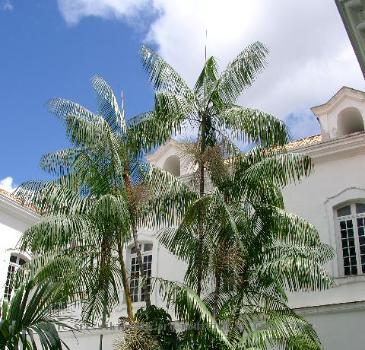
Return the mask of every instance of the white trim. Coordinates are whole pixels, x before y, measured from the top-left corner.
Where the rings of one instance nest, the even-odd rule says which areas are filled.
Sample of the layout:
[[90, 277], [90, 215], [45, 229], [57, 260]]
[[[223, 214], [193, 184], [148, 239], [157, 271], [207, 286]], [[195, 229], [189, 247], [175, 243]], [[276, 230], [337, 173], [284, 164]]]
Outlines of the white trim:
[[321, 115], [326, 114], [329, 112], [337, 105], [346, 98], [351, 98], [360, 102], [365, 101], [365, 92], [348, 87], [344, 86], [330, 99], [330, 100], [323, 104], [318, 106], [312, 107], [311, 109], [314, 114], [319, 117]]
[[359, 132], [353, 134], [335, 138], [327, 141], [318, 143], [313, 145], [302, 147], [295, 149], [289, 151], [292, 153], [302, 153], [307, 155], [314, 159], [327, 156], [332, 156], [338, 153], [343, 153], [347, 151], [359, 150], [363, 152], [365, 148], [365, 132]]
[[[139, 243], [142, 247], [143, 248], [144, 244], [152, 244], [152, 250], [145, 252], [142, 249], [141, 253], [142, 257], [150, 255], [152, 256], [151, 271], [151, 277], [155, 276], [154, 275], [154, 271], [156, 270], [156, 249], [155, 245], [156, 243], [154, 240], [150, 239], [142, 239], [138, 241], [140, 242]], [[131, 242], [127, 247], [126, 255], [127, 259], [127, 270], [128, 272], [129, 286], [131, 282], [131, 264], [132, 258], [136, 258], [137, 254], [135, 253], [131, 254], [131, 249], [134, 245], [134, 242]], [[140, 276], [139, 274], [138, 293], [138, 301], [133, 301], [133, 298], [131, 290], [132, 302], [134, 306], [141, 306], [145, 304], [145, 301], [140, 300], [141, 298], [141, 291]], [[152, 283], [151, 285], [151, 291], [150, 295], [152, 299]], [[124, 298], [123, 296], [123, 301], [125, 305], [125, 302]]]
[[150, 154], [147, 155], [146, 158], [148, 162], [153, 163], [157, 162], [159, 159], [169, 148], [174, 147], [179, 147], [179, 142], [171, 138], [165, 143], [161, 146], [154, 152]]
[[21, 219], [26, 223], [32, 225], [30, 224], [35, 224], [40, 218], [41, 216], [34, 211], [28, 208], [23, 206], [19, 203], [5, 195], [1, 193], [0, 194], [0, 210], [8, 214]]
[[327, 314], [343, 312], [354, 311], [360, 311], [365, 310], [365, 301], [353, 301], [355, 302], [342, 303], [332, 304], [328, 304], [316, 306], [299, 308], [295, 308], [294, 310], [299, 314], [304, 316], [308, 315], [319, 314]]

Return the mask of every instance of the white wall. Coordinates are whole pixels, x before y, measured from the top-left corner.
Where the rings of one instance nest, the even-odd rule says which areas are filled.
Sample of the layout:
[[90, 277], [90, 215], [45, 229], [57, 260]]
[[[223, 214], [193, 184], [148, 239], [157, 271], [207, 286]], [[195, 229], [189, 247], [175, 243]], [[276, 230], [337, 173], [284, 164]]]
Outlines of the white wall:
[[[332, 246], [335, 251], [339, 252], [339, 242], [333, 206], [350, 200], [365, 199], [365, 149], [360, 148], [321, 157], [314, 159], [314, 170], [311, 176], [303, 180], [298, 184], [289, 186], [283, 190], [285, 205], [287, 210], [306, 219], [318, 229], [322, 241]], [[365, 300], [365, 276], [345, 277], [341, 275], [342, 258], [336, 258], [327, 266], [332, 275], [336, 277], [336, 286], [331, 290], [319, 293], [306, 293], [293, 295], [290, 302], [296, 307], [311, 306]]]
[[21, 206], [17, 203], [4, 195], [0, 194], [0, 299], [2, 299], [4, 292], [4, 286], [6, 281], [10, 255], [12, 252], [16, 252], [16, 247], [22, 233], [31, 225], [39, 219], [38, 215], [31, 211]]
[[336, 307], [325, 309], [327, 310], [318, 309], [311, 312], [305, 312], [304, 315], [309, 322], [311, 322], [320, 338], [324, 349], [327, 350], [363, 350], [365, 347], [365, 334], [364, 329], [365, 311], [363, 303], [360, 307], [354, 304], [352, 308], [341, 309], [341, 307]]

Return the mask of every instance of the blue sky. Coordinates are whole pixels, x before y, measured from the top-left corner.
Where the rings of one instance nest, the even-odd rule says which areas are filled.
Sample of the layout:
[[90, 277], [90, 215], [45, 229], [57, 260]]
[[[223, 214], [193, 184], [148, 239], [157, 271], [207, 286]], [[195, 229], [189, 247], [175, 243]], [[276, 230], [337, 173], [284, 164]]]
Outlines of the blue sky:
[[143, 29], [133, 30], [122, 22], [114, 20], [109, 21], [92, 18], [85, 19], [81, 25], [72, 27], [68, 26], [61, 16], [55, 1], [20, 1], [14, 3], [13, 11], [0, 11], [0, 40], [1, 44], [0, 67], [1, 87], [0, 91], [1, 111], [1, 128], [0, 146], [1, 150], [0, 179], [11, 175], [17, 184], [27, 179], [39, 178], [44, 176], [38, 165], [39, 158], [44, 153], [61, 148], [67, 144], [64, 135], [64, 130], [59, 120], [48, 113], [45, 104], [50, 97], [63, 97], [74, 100], [90, 108], [94, 109], [94, 96], [90, 84], [90, 77], [96, 73], [100, 74], [111, 83], [117, 95], [123, 89], [125, 93], [127, 113], [132, 115], [151, 109], [153, 92], [139, 60], [138, 52], [143, 36]]
[[[301, 137], [318, 132], [318, 126], [308, 107], [324, 102], [344, 84], [361, 88], [363, 81], [351, 48], [336, 10], [330, 0], [317, 1], [307, 0], [308, 7], [303, 8], [300, 19], [292, 18], [286, 20], [285, 15], [293, 12], [289, 0], [278, 0], [281, 5], [281, 12], [270, 7], [268, 0], [230, 0], [214, 3], [206, 13], [207, 0], [134, 0], [0, 0], [0, 99], [1, 103], [0, 122], [0, 180], [10, 176], [16, 185], [28, 179], [44, 178], [45, 174], [38, 168], [38, 162], [42, 154], [62, 148], [67, 145], [62, 125], [57, 119], [48, 113], [45, 104], [50, 97], [62, 97], [74, 100], [93, 110], [95, 105], [89, 78], [94, 74], [101, 74], [112, 86], [118, 96], [123, 88], [125, 92], [127, 115], [132, 116], [150, 109], [153, 101], [153, 92], [140, 62], [138, 51], [142, 42], [147, 42], [154, 47], [192, 83], [201, 66], [205, 27], [208, 28], [208, 52], [219, 57], [222, 66], [233, 58], [245, 44], [254, 40], [262, 40], [268, 44], [272, 52], [268, 69], [253, 88], [241, 99], [241, 103], [266, 110], [287, 121], [294, 137]], [[299, 20], [323, 23], [324, 15], [327, 23], [322, 29], [322, 38], [317, 35], [311, 26], [289, 36], [283, 23], [300, 25]], [[343, 66], [352, 67], [344, 73]], [[318, 8], [314, 16], [313, 6]], [[302, 45], [297, 46], [298, 39]], [[266, 17], [269, 13], [270, 22]]]

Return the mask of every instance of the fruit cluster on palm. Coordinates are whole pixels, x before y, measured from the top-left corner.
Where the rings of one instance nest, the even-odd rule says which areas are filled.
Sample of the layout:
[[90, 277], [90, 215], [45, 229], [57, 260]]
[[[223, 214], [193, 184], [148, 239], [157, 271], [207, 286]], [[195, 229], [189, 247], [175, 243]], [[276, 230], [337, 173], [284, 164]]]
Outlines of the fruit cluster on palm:
[[[154, 323], [150, 295], [151, 280], [145, 274], [138, 238], [139, 227], [147, 226], [160, 231], [159, 239], [171, 253], [188, 264], [184, 283], [155, 279], [154, 284], [168, 304], [174, 306], [174, 316], [187, 327], [174, 338], [174, 348], [185, 349], [268, 349], [276, 346], [288, 349], [318, 349], [320, 344], [314, 329], [288, 306], [286, 291], [320, 290], [328, 287], [333, 283], [323, 267], [331, 257], [332, 251], [321, 242], [315, 228], [300, 218], [285, 212], [281, 189], [289, 183], [308, 175], [312, 166], [310, 158], [297, 154], [288, 154], [285, 149], [288, 137], [285, 125], [273, 116], [254, 109], [237, 106], [237, 97], [253, 83], [257, 75], [264, 67], [267, 50], [261, 43], [254, 43], [241, 52], [221, 74], [213, 57], [207, 59], [193, 89], [157, 54], [146, 47], [142, 47], [142, 59], [156, 90], [154, 110], [127, 121], [109, 85], [101, 77], [93, 77], [92, 83], [97, 95], [98, 109], [97, 115], [73, 102], [61, 99], [50, 100], [50, 109], [64, 121], [72, 148], [45, 155], [41, 161], [41, 167], [53, 175], [55, 180], [25, 183], [16, 191], [19, 197], [38, 208], [43, 215], [42, 220], [24, 233], [20, 247], [35, 255], [28, 274], [41, 276], [41, 282], [64, 283], [64, 301], [81, 305], [83, 322], [104, 326], [117, 304], [124, 301], [127, 305], [128, 330], [120, 345], [121, 349], [138, 349], [148, 341], [156, 348], [165, 349], [163, 335], [138, 329], [137, 323]], [[180, 132], [186, 123], [197, 128], [196, 142], [190, 148], [191, 161], [197, 164], [198, 187], [190, 187], [167, 173], [144, 164], [142, 154], [165, 142], [173, 135]], [[131, 240], [137, 251], [139, 272], [142, 276], [142, 294], [146, 304], [146, 315], [134, 316], [128, 273], [123, 253]], [[251, 149], [242, 154], [235, 144], [236, 140], [251, 143]]]

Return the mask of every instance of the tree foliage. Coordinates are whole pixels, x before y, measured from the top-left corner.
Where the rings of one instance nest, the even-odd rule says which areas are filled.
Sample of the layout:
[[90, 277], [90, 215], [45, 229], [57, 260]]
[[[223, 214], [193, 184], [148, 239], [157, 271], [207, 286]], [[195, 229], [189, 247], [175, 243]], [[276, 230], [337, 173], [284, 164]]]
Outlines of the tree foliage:
[[17, 350], [21, 345], [23, 349], [37, 350], [35, 349], [57, 350], [67, 346], [60, 338], [57, 328], [60, 326], [72, 330], [72, 326], [64, 324], [56, 311], [56, 307], [64, 301], [65, 295], [62, 286], [58, 283], [47, 282], [43, 283], [35, 283], [36, 281], [31, 279], [27, 279], [19, 285], [10, 301], [3, 299], [0, 312], [0, 349]]

